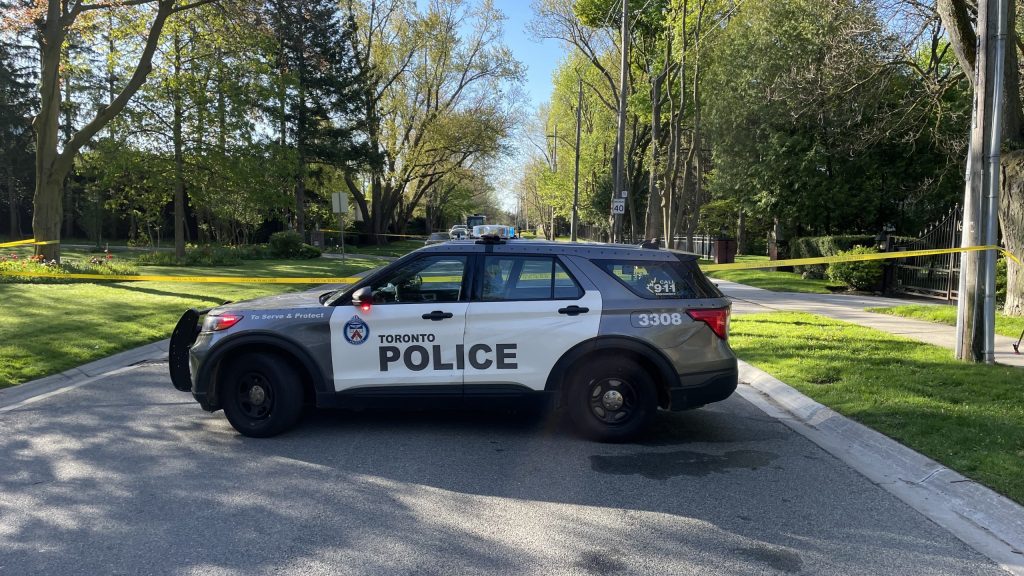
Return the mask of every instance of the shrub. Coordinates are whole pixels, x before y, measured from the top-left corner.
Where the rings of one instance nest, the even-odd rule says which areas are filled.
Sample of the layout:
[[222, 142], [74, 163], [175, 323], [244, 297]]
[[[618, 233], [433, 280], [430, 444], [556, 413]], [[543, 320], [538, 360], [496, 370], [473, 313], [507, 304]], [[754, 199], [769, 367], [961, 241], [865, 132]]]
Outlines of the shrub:
[[303, 244], [303, 240], [302, 235], [295, 231], [288, 230], [275, 233], [271, 235], [268, 245], [271, 253], [278, 258], [292, 258], [298, 255]]
[[165, 266], [231, 266], [239, 264], [242, 260], [257, 260], [277, 258], [314, 258], [320, 256], [320, 251], [314, 247], [300, 242], [293, 252], [284, 251], [290, 256], [279, 256], [272, 248], [265, 245], [243, 245], [233, 246], [215, 245], [187, 246], [185, 257], [181, 262], [175, 258], [174, 253], [169, 251], [151, 252], [140, 254], [135, 261], [140, 265]]
[[[881, 260], [868, 260], [864, 261], [841, 262], [829, 264], [827, 270], [828, 276], [831, 280], [844, 283], [852, 288], [859, 290], [875, 290], [882, 280], [884, 265]], [[856, 247], [849, 251], [841, 252], [836, 255], [853, 255], [878, 253], [877, 249], [865, 247]]]
[[171, 266], [179, 264], [175, 258], [173, 252], [165, 251], [158, 252], [146, 252], [138, 255], [135, 262], [140, 265]]
[[[789, 258], [811, 258], [827, 256], [836, 256], [857, 246], [874, 246], [875, 237], [867, 235], [839, 235], [835, 236], [801, 237], [792, 239], [789, 243]], [[805, 273], [810, 277], [818, 279], [823, 278], [827, 270], [827, 265], [812, 265], [808, 266], [797, 266], [793, 269], [799, 273]]]
[[320, 249], [311, 245], [303, 243], [301, 247], [297, 258], [306, 259], [319, 258], [322, 253]]

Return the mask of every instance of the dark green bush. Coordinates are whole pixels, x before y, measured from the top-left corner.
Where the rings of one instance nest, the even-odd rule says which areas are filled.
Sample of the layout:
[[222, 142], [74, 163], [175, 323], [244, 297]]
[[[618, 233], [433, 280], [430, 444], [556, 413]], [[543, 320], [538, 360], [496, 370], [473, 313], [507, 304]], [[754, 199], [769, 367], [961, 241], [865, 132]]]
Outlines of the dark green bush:
[[318, 248], [308, 244], [302, 244], [299, 254], [298, 253], [297, 258], [306, 259], [319, 258], [321, 255], [321, 250]]
[[298, 256], [301, 250], [303, 243], [303, 239], [302, 235], [295, 231], [288, 230], [277, 232], [271, 235], [268, 245], [271, 253], [277, 258], [294, 258]]
[[175, 257], [174, 253], [170, 251], [150, 252], [140, 254], [136, 259], [136, 264], [143, 265], [172, 266], [178, 265], [193, 266], [227, 266], [239, 264], [244, 257], [237, 246], [204, 245], [200, 246], [190, 246], [186, 248], [184, 260], [178, 261]]
[[[318, 257], [322, 254], [319, 249], [301, 242], [298, 234], [293, 232], [282, 232], [271, 237], [272, 244], [280, 233], [286, 237], [276, 239], [277, 247], [273, 245], [248, 245], [228, 246], [212, 244], [197, 246], [187, 246], [184, 260], [178, 261], [172, 251], [149, 252], [140, 254], [135, 261], [140, 265], [171, 266], [236, 266], [244, 260], [257, 260], [279, 258], [305, 259]], [[296, 245], [291, 241], [298, 237], [300, 241]]]
[[[838, 235], [834, 236], [800, 237], [792, 239], [789, 243], [789, 258], [811, 258], [827, 256], [834, 256], [858, 246], [874, 246], [875, 237], [867, 235]], [[808, 266], [797, 266], [793, 269], [799, 273], [805, 273], [809, 277], [819, 279], [824, 278], [827, 270], [827, 265], [812, 265]]]
[[[828, 278], [834, 281], [844, 283], [849, 287], [859, 290], [876, 290], [882, 280], [884, 265], [882, 260], [868, 260], [866, 261], [841, 262], [829, 264], [827, 270]], [[879, 252], [874, 248], [864, 247], [856, 247], [848, 251], [841, 252], [837, 255], [847, 255], [874, 254]]]

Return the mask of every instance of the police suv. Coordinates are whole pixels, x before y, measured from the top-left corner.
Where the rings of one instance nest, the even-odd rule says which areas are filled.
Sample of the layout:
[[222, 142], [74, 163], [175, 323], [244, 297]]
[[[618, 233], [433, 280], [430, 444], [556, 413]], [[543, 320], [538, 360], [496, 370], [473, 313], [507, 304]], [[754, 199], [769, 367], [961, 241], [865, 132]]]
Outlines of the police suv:
[[726, 399], [737, 387], [737, 361], [727, 342], [730, 304], [698, 268], [696, 255], [655, 249], [617, 245], [490, 239], [454, 241], [419, 249], [342, 290], [286, 294], [182, 315], [171, 339], [169, 361], [173, 386], [191, 393], [206, 411], [222, 409], [232, 426], [245, 436], [268, 437], [295, 426], [306, 405], [360, 409], [406, 401], [418, 406], [476, 406], [482, 403], [505, 405], [542, 399], [563, 410], [581, 434], [602, 441], [624, 440], [638, 433], [659, 409], [680, 410]]

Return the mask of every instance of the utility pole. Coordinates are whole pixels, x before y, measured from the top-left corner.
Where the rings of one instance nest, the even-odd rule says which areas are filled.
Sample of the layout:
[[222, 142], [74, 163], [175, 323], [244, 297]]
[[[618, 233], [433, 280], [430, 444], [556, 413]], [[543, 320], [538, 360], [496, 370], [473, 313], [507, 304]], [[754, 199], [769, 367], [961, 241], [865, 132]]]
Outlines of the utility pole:
[[614, 178], [614, 188], [612, 192], [612, 206], [614, 222], [613, 229], [613, 242], [622, 242], [622, 213], [616, 213], [614, 208], [617, 200], [625, 201], [624, 157], [625, 149], [626, 107], [628, 93], [627, 89], [629, 66], [629, 50], [630, 36], [628, 16], [628, 0], [621, 0], [622, 4], [621, 37], [622, 44], [620, 74], [620, 90], [618, 106], [618, 118]]
[[579, 177], [581, 134], [581, 120], [582, 98], [583, 91], [582, 86], [582, 78], [578, 78], [578, 94], [576, 112], [575, 158], [574, 169], [573, 200], [571, 220], [571, 241], [575, 243], [578, 239], [578, 213], [579, 191]]
[[[975, 67], [973, 118], [967, 166], [964, 208], [964, 221], [961, 246], [996, 245], [998, 235], [999, 156], [1001, 139], [1001, 107], [1008, 0], [982, 0], [978, 5], [978, 49]], [[995, 252], [962, 252], [958, 303], [956, 357], [963, 361], [994, 362]]]

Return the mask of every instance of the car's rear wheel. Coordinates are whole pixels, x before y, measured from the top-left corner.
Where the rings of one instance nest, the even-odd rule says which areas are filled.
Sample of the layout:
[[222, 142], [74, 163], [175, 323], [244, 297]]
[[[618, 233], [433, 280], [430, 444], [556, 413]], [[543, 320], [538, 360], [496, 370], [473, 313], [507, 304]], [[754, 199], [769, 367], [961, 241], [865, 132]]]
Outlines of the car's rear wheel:
[[222, 377], [218, 394], [226, 416], [230, 424], [241, 434], [252, 437], [270, 437], [281, 433], [293, 427], [302, 415], [303, 405], [303, 389], [300, 377], [287, 361], [279, 356], [270, 354], [246, 354], [233, 359], [227, 366]]
[[570, 418], [578, 431], [586, 437], [603, 442], [611, 442], [627, 440], [635, 435], [648, 425], [657, 410], [657, 394], [654, 382], [648, 372], [641, 366], [629, 359], [602, 358], [586, 364], [568, 384], [567, 409]]

